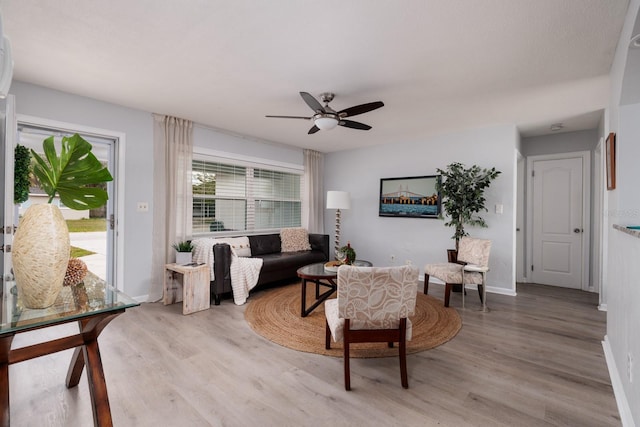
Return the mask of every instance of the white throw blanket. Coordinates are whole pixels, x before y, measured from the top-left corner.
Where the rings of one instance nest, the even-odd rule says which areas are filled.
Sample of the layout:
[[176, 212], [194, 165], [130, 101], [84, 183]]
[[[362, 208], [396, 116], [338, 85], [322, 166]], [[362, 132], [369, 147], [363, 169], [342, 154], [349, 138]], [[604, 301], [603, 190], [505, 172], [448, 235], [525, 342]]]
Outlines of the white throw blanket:
[[[254, 288], [257, 283], [263, 260], [259, 258], [238, 257], [234, 249], [231, 246], [231, 253], [232, 257], [231, 261], [230, 270], [232, 290], [235, 305], [241, 305], [245, 303], [248, 297], [250, 290]], [[213, 246], [217, 243], [215, 239], [207, 238], [197, 239], [191, 241], [194, 247], [192, 257], [194, 262], [205, 263], [209, 266], [211, 280], [215, 280], [214, 271], [214, 263]]]
[[259, 275], [263, 262], [261, 258], [237, 257], [232, 249], [232, 259], [230, 267], [231, 280], [234, 302], [237, 305], [241, 305], [245, 303], [249, 295], [249, 291], [255, 287], [257, 283]]

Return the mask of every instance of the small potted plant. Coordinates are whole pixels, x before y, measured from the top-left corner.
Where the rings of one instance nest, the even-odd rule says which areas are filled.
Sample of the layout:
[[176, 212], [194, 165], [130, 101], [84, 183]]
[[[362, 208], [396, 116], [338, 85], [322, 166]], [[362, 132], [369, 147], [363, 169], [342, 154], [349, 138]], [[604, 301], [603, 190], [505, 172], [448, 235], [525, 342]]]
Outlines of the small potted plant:
[[347, 245], [340, 248], [339, 253], [339, 260], [343, 263], [351, 266], [356, 259], [356, 253], [355, 251], [351, 246], [349, 242]]
[[442, 178], [436, 185], [436, 189], [440, 192], [444, 211], [450, 220], [443, 225], [456, 228], [453, 237], [456, 243], [455, 251], [449, 250], [449, 262], [456, 262], [458, 245], [460, 238], [469, 234], [465, 230], [465, 225], [487, 227], [485, 220], [477, 214], [481, 211], [488, 211], [485, 205], [484, 191], [488, 188], [490, 184], [501, 172], [494, 168], [488, 169], [474, 165], [468, 168], [457, 161], [447, 166], [445, 170], [437, 169]]
[[191, 241], [181, 241], [172, 245], [172, 246], [176, 251], [176, 264], [187, 264], [192, 262], [192, 256], [193, 246]]

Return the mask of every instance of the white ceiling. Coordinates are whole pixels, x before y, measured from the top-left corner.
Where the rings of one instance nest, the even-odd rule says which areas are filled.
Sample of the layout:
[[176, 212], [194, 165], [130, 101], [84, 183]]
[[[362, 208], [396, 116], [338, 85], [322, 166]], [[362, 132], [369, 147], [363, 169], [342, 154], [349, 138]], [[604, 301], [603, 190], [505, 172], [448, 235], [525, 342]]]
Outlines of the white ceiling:
[[[156, 113], [169, 114], [245, 136], [328, 152], [385, 143], [425, 140], [431, 136], [460, 129], [514, 123], [524, 136], [546, 134], [553, 123], [564, 122], [564, 131], [595, 128], [608, 101], [608, 75], [629, 0], [314, 0], [55, 0], [0, 0], [5, 32], [12, 44], [15, 64], [14, 79]], [[352, 118], [373, 126], [370, 132], [343, 128], [306, 135], [313, 123], [302, 120], [265, 118], [265, 114], [307, 116], [313, 113], [299, 96], [301, 90], [317, 96], [324, 91], [337, 94], [331, 105], [336, 110], [373, 101], [383, 100], [385, 107]]]

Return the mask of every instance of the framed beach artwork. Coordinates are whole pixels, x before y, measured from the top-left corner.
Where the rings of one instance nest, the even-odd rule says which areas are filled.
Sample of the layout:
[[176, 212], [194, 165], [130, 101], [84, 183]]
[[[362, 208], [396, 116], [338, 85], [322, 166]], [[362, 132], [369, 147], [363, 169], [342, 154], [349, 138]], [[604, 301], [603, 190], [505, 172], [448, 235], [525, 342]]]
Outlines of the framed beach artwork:
[[436, 189], [436, 185], [440, 179], [440, 175], [430, 175], [425, 176], [394, 178], [380, 178], [379, 208], [379, 216], [386, 217], [431, 218], [438, 218], [441, 210], [441, 199], [439, 194]]

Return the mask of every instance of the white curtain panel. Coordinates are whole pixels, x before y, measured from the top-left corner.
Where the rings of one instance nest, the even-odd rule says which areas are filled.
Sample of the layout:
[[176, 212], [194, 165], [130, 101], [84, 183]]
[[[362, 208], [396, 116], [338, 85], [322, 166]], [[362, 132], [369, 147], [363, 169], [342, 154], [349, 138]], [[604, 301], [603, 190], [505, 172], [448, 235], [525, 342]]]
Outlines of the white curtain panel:
[[304, 190], [302, 200], [303, 201], [302, 212], [303, 216], [302, 221], [302, 226], [306, 228], [310, 233], [324, 233], [324, 188], [323, 184], [324, 162], [324, 154], [314, 150], [304, 149]]
[[191, 175], [193, 144], [193, 125], [191, 121], [168, 116], [154, 114], [154, 193], [152, 255], [151, 283], [148, 301], [157, 301], [162, 298], [164, 274], [164, 264], [175, 261], [175, 251], [171, 245], [176, 242], [190, 239], [192, 227], [192, 196]]

